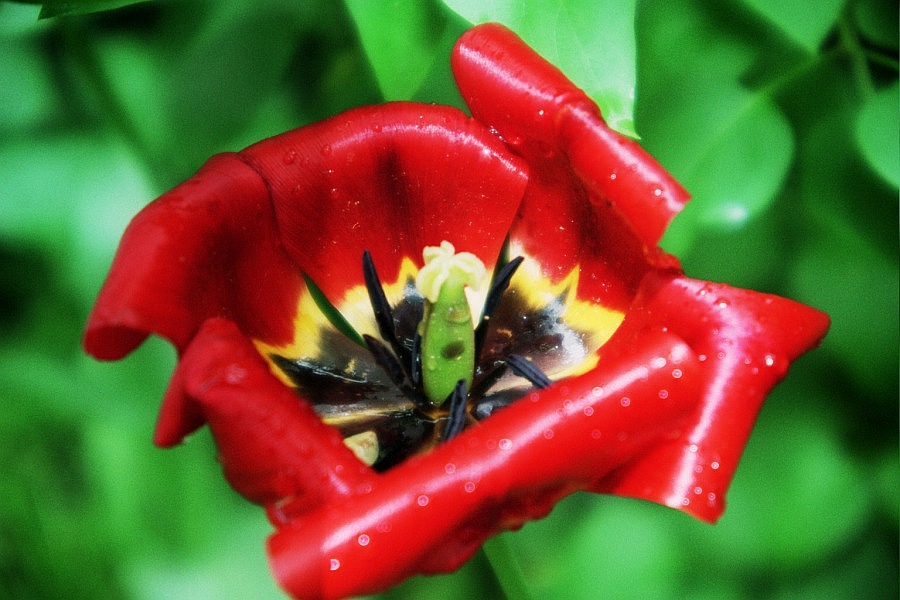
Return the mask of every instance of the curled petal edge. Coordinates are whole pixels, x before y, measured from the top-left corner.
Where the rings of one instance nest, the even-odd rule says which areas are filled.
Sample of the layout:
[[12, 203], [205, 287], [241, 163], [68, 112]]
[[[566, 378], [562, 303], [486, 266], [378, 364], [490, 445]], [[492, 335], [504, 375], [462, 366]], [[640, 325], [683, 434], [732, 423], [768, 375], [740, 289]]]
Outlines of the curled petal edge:
[[486, 125], [494, 127], [507, 143], [527, 155], [540, 155], [557, 149], [566, 155], [575, 171], [592, 193], [595, 201], [609, 201], [647, 247], [655, 247], [671, 220], [689, 200], [689, 194], [660, 164], [634, 141], [610, 129], [604, 121], [596, 104], [558, 69], [539, 55], [510, 30], [498, 24], [489, 23], [472, 28], [461, 36], [451, 57], [452, 69], [463, 97], [475, 117]]
[[680, 276], [651, 273], [644, 280], [624, 321], [611, 340], [601, 351], [601, 364], [652, 331], [670, 331], [687, 342], [699, 357], [702, 395], [699, 406], [680, 436], [657, 445], [648, 453], [621, 467], [594, 487], [594, 491], [641, 498], [676, 508], [704, 521], [715, 522], [723, 513], [725, 496], [752, 428], [767, 394], [786, 376], [789, 365], [803, 353], [819, 344], [829, 327], [829, 316], [813, 308], [781, 297]]

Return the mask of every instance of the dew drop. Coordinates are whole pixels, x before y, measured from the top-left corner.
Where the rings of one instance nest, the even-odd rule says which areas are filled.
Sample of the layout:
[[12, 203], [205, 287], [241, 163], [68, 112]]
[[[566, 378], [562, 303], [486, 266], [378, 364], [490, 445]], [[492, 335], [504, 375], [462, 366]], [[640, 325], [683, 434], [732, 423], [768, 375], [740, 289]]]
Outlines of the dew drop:
[[444, 469], [446, 474], [452, 474], [456, 472], [456, 467], [454, 463], [447, 463]]
[[417, 504], [420, 506], [424, 507], [428, 505], [430, 500], [429, 496], [425, 495], [426, 494], [422, 494], [417, 497]]
[[690, 504], [690, 499], [686, 497], [684, 498], [682, 498], [681, 503], [682, 506], [689, 506]]
[[547, 429], [543, 431], [543, 437], [548, 440], [552, 439], [553, 438], [555, 434], [553, 430], [551, 429]]
[[677, 368], [674, 368], [671, 374], [674, 379], [679, 379], [682, 377], [683, 373], [681, 369]]
[[698, 486], [697, 486], [693, 488], [693, 492], [695, 495], [699, 495], [702, 494], [703, 490], [702, 487]]
[[592, 394], [595, 398], [599, 398], [603, 396], [604, 391], [602, 387], [598, 386], [597, 386], [592, 389]]
[[717, 461], [714, 461], [710, 463], [710, 468], [714, 470], [715, 470], [719, 469], [720, 465], [721, 464]]
[[659, 187], [654, 187], [653, 192], [652, 192], [655, 197], [660, 197], [662, 194], [662, 189]]
[[291, 164], [295, 161], [296, 157], [296, 152], [292, 150], [283, 155], [282, 159], [284, 164], [287, 165]]
[[698, 361], [701, 362], [705, 362], [707, 359], [708, 358], [706, 354], [702, 354], [698, 355]]
[[358, 537], [358, 542], [360, 546], [367, 546], [370, 542], [370, 537], [366, 534], [360, 534]]
[[764, 362], [767, 367], [772, 367], [775, 363], [775, 358], [774, 356], [770, 354], [766, 354], [764, 358]]
[[602, 432], [598, 429], [593, 429], [591, 433], [591, 437], [596, 440], [600, 439], [602, 436]]
[[688, 450], [692, 453], [697, 453], [699, 448], [697, 444], [690, 444], [690, 447], [689, 445]]
[[592, 416], [594, 413], [594, 408], [591, 406], [585, 406], [583, 410], [583, 414], [586, 416]]
[[335, 571], [339, 569], [340, 567], [340, 562], [337, 558], [332, 558], [331, 560], [330, 558], [329, 568], [331, 571]]
[[630, 406], [631, 402], [630, 398], [626, 396], [623, 396], [620, 400], [620, 402], [621, 406], [626, 407]]
[[617, 173], [613, 172], [612, 172], [609, 177], [609, 178], [611, 181], [615, 181], [617, 178]]
[[464, 489], [467, 493], [471, 493], [475, 491], [477, 485], [473, 482], [469, 481], [464, 484]]
[[504, 438], [499, 441], [498, 444], [499, 449], [504, 450], [508, 450], [512, 447], [512, 443], [510, 439], [508, 439]]
[[664, 389], [660, 389], [658, 393], [659, 398], [662, 399], [667, 399], [669, 395], [669, 394], [668, 390]]
[[651, 366], [656, 369], [662, 368], [666, 366], [667, 360], [663, 357], [656, 357], [651, 360]]

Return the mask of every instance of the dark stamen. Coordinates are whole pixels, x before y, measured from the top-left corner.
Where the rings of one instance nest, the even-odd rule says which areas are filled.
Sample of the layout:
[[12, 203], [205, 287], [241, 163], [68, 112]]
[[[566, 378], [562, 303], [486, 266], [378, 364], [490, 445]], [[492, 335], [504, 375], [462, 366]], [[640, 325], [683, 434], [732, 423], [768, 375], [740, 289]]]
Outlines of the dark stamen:
[[376, 362], [385, 372], [394, 384], [399, 386], [406, 381], [406, 374], [401, 364], [386, 346], [378, 340], [367, 334], [363, 334], [363, 339]]
[[377, 364], [383, 369], [390, 379], [400, 390], [408, 398], [421, 410], [427, 411], [434, 407], [424, 394], [418, 388], [416, 384], [410, 382], [401, 364], [387, 346], [377, 339], [364, 333], [362, 337]]
[[448, 441], [463, 431], [466, 425], [467, 419], [467, 393], [465, 380], [459, 380], [445, 403], [449, 405], [449, 411], [446, 425], [441, 435], [441, 442]]
[[409, 351], [402, 346], [397, 338], [394, 319], [391, 307], [386, 297], [379, 277], [376, 270], [370, 253], [367, 249], [363, 254], [363, 274], [367, 290], [381, 337], [389, 344], [402, 364], [409, 362]]
[[492, 369], [476, 380], [471, 391], [472, 396], [476, 398], [480, 398], [486, 395], [489, 390], [495, 385], [507, 370], [507, 365], [502, 362], [495, 362]]
[[524, 259], [520, 256], [503, 265], [501, 269], [495, 273], [492, 284], [486, 297], [481, 319], [475, 331], [475, 339], [476, 357], [480, 356], [480, 353], [487, 335], [489, 322], [491, 317], [497, 308], [504, 293], [507, 289], [514, 274]]
[[539, 368], [523, 356], [515, 354], [510, 354], [506, 359], [506, 363], [515, 374], [526, 379], [539, 390], [547, 387], [553, 382]]
[[418, 387], [422, 382], [422, 369], [421, 354], [422, 338], [418, 331], [414, 334], [412, 349], [410, 355], [410, 378], [414, 386]]

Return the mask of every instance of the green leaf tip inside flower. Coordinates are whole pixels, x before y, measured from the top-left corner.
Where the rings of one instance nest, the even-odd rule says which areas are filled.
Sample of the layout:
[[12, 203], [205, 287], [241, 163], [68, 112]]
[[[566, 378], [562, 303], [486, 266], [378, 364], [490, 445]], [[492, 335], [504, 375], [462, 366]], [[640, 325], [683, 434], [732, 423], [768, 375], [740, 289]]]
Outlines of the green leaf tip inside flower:
[[485, 266], [475, 255], [467, 252], [456, 253], [455, 248], [450, 242], [443, 241], [440, 246], [426, 247], [423, 251], [424, 265], [417, 275], [416, 286], [425, 299], [424, 315], [419, 327], [419, 332], [422, 338], [422, 375], [425, 394], [432, 403], [440, 405], [452, 394], [459, 381], [464, 381], [467, 388], [471, 386], [475, 365], [475, 333], [472, 315], [464, 287], [479, 287], [486, 274]]

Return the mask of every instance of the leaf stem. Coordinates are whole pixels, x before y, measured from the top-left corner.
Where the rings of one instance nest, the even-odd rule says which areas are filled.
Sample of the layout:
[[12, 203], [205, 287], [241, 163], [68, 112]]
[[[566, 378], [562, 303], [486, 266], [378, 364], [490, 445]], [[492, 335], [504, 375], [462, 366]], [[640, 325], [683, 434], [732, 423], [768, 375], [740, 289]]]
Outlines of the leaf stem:
[[503, 591], [506, 600], [534, 600], [525, 582], [523, 572], [505, 535], [501, 534], [486, 541], [482, 547], [482, 551], [488, 562], [498, 583]]
[[839, 18], [837, 24], [838, 37], [850, 60], [851, 68], [858, 91], [863, 99], [874, 94], [875, 86], [869, 68], [865, 50], [860, 42], [845, 11]]
[[137, 158], [148, 170], [155, 184], [162, 189], [168, 188], [170, 184], [167, 170], [152, 151], [115, 91], [98, 56], [92, 40], [96, 33], [88, 31], [83, 18], [65, 19], [61, 29], [66, 49], [79, 67], [86, 81], [94, 95], [100, 111], [106, 116], [112, 128], [125, 142]]

